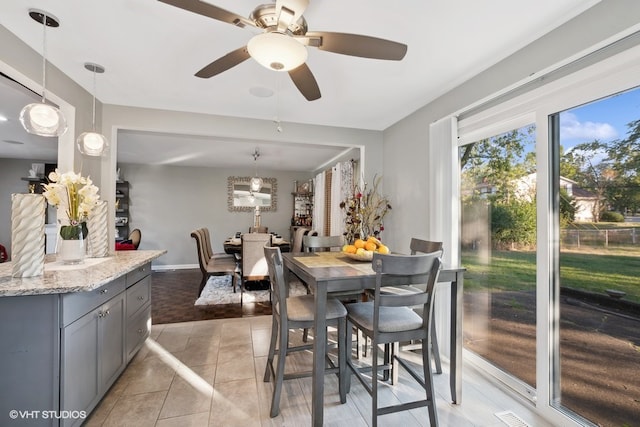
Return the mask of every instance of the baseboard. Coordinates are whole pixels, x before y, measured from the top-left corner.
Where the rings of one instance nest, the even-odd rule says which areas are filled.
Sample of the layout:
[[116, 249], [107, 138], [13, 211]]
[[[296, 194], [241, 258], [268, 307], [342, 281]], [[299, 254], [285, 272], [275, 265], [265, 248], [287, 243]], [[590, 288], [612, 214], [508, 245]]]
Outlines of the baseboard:
[[164, 271], [173, 270], [194, 269], [199, 269], [199, 265], [197, 264], [183, 264], [181, 265], [152, 265], [152, 271]]

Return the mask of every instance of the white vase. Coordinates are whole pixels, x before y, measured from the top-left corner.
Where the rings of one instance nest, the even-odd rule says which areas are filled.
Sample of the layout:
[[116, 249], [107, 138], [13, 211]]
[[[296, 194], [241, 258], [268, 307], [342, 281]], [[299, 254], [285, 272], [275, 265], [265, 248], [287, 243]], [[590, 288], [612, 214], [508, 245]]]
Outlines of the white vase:
[[11, 245], [12, 277], [30, 277], [42, 275], [44, 271], [45, 239], [44, 229], [46, 202], [42, 194], [12, 194], [11, 227]]
[[107, 202], [100, 200], [94, 208], [87, 222], [87, 226], [89, 233], [87, 238], [88, 246], [87, 251], [90, 258], [106, 257], [109, 255], [109, 247], [107, 211]]

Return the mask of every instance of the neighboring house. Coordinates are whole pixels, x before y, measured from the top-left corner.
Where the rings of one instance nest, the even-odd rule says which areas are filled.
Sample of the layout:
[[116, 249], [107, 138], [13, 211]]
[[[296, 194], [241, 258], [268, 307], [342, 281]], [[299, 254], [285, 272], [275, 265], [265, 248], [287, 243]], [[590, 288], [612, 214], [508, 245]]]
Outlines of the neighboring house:
[[[597, 205], [600, 199], [599, 196], [578, 186], [576, 182], [561, 176], [560, 179], [560, 188], [565, 190], [567, 194], [575, 203], [576, 209], [574, 219], [575, 222], [593, 222], [598, 219], [595, 217], [595, 213], [598, 212]], [[536, 189], [536, 174], [532, 173], [518, 180], [516, 184], [516, 194], [521, 198], [526, 198], [530, 200], [535, 193]]]
[[[575, 222], [593, 222], [597, 219], [594, 213], [598, 212], [597, 205], [601, 198], [596, 194], [579, 187], [576, 182], [564, 177], [560, 177], [560, 188], [565, 190], [568, 196], [570, 196], [575, 203], [576, 210], [574, 218]], [[533, 173], [523, 177], [516, 181], [514, 193], [518, 198], [531, 201], [535, 195], [536, 189], [536, 174]], [[484, 183], [477, 186], [476, 190], [482, 194], [494, 194], [497, 187]]]

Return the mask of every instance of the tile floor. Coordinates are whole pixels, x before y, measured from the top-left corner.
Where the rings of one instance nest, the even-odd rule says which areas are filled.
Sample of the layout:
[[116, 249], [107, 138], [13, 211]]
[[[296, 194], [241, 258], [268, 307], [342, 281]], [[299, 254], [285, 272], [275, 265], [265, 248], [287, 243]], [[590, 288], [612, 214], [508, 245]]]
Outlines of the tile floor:
[[[270, 315], [249, 318], [221, 319], [159, 325], [153, 325], [150, 338], [86, 422], [85, 426], [155, 426], [159, 427], [254, 426], [302, 426], [311, 424], [309, 399], [311, 387], [311, 377], [285, 381], [279, 416], [270, 419], [269, 414], [272, 384], [263, 382], [271, 325]], [[450, 401], [446, 364], [443, 375], [434, 375], [440, 426], [462, 426], [502, 427], [507, 426], [495, 416], [496, 412], [511, 410], [531, 426], [542, 427], [550, 425], [535, 416], [528, 404], [508, 396], [470, 368], [464, 367], [463, 405], [453, 405]], [[355, 378], [345, 405], [340, 404], [337, 389], [337, 377], [328, 374], [325, 379], [325, 426], [370, 426], [370, 397]], [[387, 415], [378, 418], [381, 426], [429, 426], [426, 407], [407, 412]], [[385, 401], [400, 399], [419, 392], [415, 382], [401, 375], [400, 384], [394, 387], [383, 386], [379, 393]], [[309, 368], [310, 354], [299, 353], [287, 360], [287, 369]]]

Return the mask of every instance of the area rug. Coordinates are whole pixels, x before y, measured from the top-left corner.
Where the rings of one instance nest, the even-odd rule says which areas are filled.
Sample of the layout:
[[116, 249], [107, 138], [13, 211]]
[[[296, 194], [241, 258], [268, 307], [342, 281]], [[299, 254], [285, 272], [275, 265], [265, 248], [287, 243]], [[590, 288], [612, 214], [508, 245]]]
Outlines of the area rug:
[[[240, 294], [239, 283], [237, 286], [237, 290], [234, 294], [232, 284], [232, 276], [229, 275], [225, 276], [214, 276], [210, 277], [202, 291], [199, 298], [195, 301], [195, 306], [204, 306], [240, 303]], [[243, 296], [243, 303], [269, 302], [269, 290], [249, 290], [245, 289]], [[290, 295], [293, 296], [307, 294], [306, 289], [299, 281], [292, 281], [290, 284]]]

